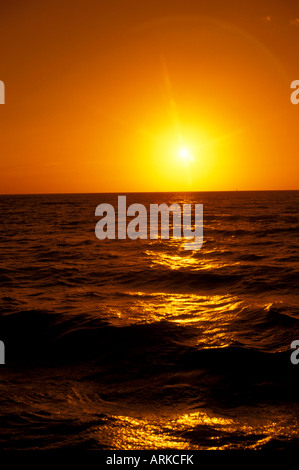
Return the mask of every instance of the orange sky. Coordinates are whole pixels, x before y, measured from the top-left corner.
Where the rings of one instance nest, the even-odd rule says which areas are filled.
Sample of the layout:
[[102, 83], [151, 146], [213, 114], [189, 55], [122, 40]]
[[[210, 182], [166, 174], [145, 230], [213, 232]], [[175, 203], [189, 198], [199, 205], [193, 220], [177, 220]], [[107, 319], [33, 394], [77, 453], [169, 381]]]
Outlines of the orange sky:
[[[299, 107], [290, 103], [290, 83], [299, 77], [299, 5], [297, 1], [250, 1], [245, 2], [185, 0], [59, 1], [14, 0], [1, 4], [0, 33], [0, 78], [6, 85], [6, 104], [0, 106], [0, 193], [42, 193], [146, 191], [298, 189], [299, 160], [297, 146]], [[185, 150], [191, 158], [181, 158]]]

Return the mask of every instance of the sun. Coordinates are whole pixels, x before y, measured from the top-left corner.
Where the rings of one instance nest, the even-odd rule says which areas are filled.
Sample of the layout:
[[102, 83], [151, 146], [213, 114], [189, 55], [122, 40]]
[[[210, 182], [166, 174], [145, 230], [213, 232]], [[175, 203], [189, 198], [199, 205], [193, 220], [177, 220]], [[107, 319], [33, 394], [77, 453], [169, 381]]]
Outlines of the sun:
[[194, 161], [194, 158], [190, 152], [188, 148], [180, 148], [179, 153], [179, 157], [186, 162], [190, 162]]

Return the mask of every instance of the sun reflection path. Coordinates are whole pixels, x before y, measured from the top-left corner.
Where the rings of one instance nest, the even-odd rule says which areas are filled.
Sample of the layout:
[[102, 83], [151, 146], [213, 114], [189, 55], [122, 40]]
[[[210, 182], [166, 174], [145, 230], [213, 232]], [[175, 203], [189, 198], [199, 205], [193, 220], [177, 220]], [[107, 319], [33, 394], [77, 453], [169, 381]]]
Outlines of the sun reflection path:
[[112, 439], [114, 449], [164, 449], [168, 448], [175, 449], [213, 450], [236, 449], [260, 449], [272, 439], [279, 439], [286, 441], [292, 438], [296, 435], [298, 423], [290, 422], [290, 418], [283, 415], [277, 416], [273, 419], [256, 420], [254, 416], [243, 419], [240, 412], [238, 418], [218, 416], [209, 411], [199, 411], [201, 412], [186, 413], [174, 418], [164, 419], [143, 419], [124, 416], [114, 416], [115, 426], [108, 425], [106, 431], [108, 439]]
[[[109, 310], [110, 319], [114, 315], [114, 321], [116, 325], [119, 324], [154, 323], [162, 321], [170, 322], [183, 327], [193, 326], [194, 330], [194, 340], [190, 339], [190, 345], [207, 348], [212, 346], [223, 347], [230, 345], [235, 339], [235, 333], [231, 325], [234, 320], [242, 311], [245, 307], [241, 301], [236, 297], [228, 295], [214, 295], [204, 296], [193, 294], [163, 293], [155, 293], [133, 292], [131, 291], [124, 293], [127, 298], [126, 307], [118, 308], [117, 304]], [[115, 314], [113, 315], [114, 308]]]
[[[187, 268], [192, 268], [193, 271], [216, 269], [227, 267], [231, 267], [233, 263], [233, 265], [238, 265], [241, 263], [237, 262], [232, 263], [232, 261], [228, 262], [221, 261], [210, 258], [199, 259], [193, 256], [193, 254], [184, 253], [184, 255], [173, 255], [165, 253], [154, 253], [149, 251], [145, 251], [145, 254], [151, 256], [152, 262], [152, 266], [158, 265], [162, 265], [173, 270], [181, 270]], [[183, 245], [184, 242], [176, 240], [175, 241], [177, 245], [179, 243]]]

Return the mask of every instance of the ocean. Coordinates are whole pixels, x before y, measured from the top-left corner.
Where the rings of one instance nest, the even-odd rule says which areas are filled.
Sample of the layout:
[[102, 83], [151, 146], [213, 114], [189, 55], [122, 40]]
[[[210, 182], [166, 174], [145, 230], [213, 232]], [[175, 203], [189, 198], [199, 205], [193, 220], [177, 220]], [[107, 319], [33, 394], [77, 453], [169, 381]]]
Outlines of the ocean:
[[185, 250], [183, 239], [155, 240], [98, 240], [95, 235], [95, 209], [101, 202], [117, 206], [117, 194], [0, 195], [1, 222], [0, 229], [1, 258], [0, 267], [1, 294], [0, 323], [0, 338], [5, 344], [5, 365], [0, 366], [0, 393], [1, 399], [0, 446], [4, 449], [199, 449], [290, 449], [298, 446], [299, 407], [298, 392], [299, 365], [291, 363], [291, 342], [299, 339], [299, 302], [298, 291], [299, 269], [299, 191], [271, 191], [250, 192], [127, 193], [127, 204], [177, 203], [203, 204], [203, 247], [198, 251]]

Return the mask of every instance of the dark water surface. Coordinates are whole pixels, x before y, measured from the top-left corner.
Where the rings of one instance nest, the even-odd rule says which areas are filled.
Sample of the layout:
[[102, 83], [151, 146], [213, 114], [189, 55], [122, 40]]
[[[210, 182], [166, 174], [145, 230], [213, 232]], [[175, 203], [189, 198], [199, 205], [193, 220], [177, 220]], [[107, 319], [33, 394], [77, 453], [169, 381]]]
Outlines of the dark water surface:
[[99, 449], [227, 449], [289, 448], [298, 445], [299, 407], [299, 367], [290, 362], [290, 343], [299, 338], [299, 305], [298, 290], [299, 268], [299, 192], [278, 192], [168, 193], [127, 194], [127, 203], [204, 203], [204, 244], [200, 251], [186, 251], [183, 240], [98, 240], [95, 236], [95, 207], [104, 201], [117, 206], [117, 194], [0, 196], [1, 223], [0, 230], [1, 257], [0, 266], [0, 338], [6, 345], [6, 366], [0, 366], [1, 419], [0, 428], [1, 447], [12, 449], [42, 449], [79, 447]]

